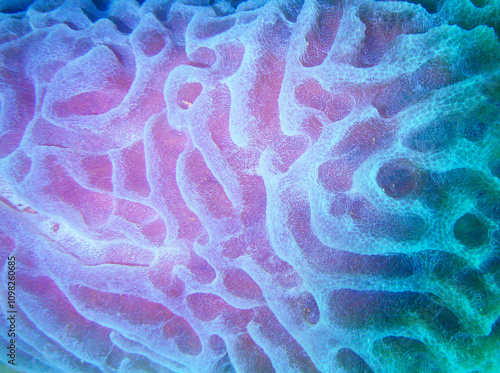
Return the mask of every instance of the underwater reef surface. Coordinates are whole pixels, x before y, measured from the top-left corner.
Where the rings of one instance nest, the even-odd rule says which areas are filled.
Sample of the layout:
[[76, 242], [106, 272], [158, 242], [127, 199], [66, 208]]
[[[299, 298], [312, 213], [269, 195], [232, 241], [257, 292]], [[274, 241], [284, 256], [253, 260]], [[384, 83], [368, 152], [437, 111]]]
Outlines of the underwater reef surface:
[[[391, 1], [353, 0], [146, 1], [126, 0], [5, 0], [0, 2], [0, 283], [0, 362], [24, 372], [63, 373], [134, 372], [347, 372], [433, 372], [476, 373], [500, 372], [500, 0], [425, 0]], [[8, 355], [11, 339], [6, 332], [14, 325], [14, 360]]]

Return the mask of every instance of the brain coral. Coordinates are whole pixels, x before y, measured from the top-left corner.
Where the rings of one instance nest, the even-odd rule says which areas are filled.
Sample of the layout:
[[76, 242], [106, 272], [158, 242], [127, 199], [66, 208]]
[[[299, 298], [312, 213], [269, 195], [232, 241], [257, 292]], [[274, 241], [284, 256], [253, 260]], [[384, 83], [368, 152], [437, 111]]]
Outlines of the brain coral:
[[3, 369], [48, 373], [97, 372], [325, 372], [499, 372], [500, 346], [500, 0], [245, 0], [3, 0], [0, 4], [0, 255], [2, 269], [0, 312]]

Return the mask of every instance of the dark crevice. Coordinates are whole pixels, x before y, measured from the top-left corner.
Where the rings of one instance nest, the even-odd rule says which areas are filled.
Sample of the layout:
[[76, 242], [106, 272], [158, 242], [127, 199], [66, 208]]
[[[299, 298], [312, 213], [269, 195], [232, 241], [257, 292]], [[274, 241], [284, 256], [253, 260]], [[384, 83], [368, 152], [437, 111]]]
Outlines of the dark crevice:
[[92, 2], [98, 11], [106, 11], [109, 7], [112, 1], [113, 0], [92, 0]]
[[82, 11], [89, 20], [93, 23], [94, 23], [100, 19], [101, 18], [99, 15], [95, 14], [95, 12], [84, 9], [86, 8], [81, 8]]
[[[402, 1], [422, 6], [428, 13], [433, 14], [439, 12], [442, 6], [442, 0], [400, 0]], [[378, 1], [393, 1], [394, 0], [391, 0], [375, 0]], [[394, 1], [397, 1], [399, 0], [395, 0]]]
[[486, 0], [470, 0], [473, 5], [477, 8], [484, 8], [487, 4], [488, 6], [488, 1]]
[[362, 358], [349, 348], [341, 348], [337, 353], [336, 358], [339, 364], [346, 372], [351, 373], [373, 373], [373, 371], [366, 362]]
[[129, 35], [133, 30], [121, 20], [115, 17], [111, 16], [108, 19], [114, 23], [118, 31], [122, 33], [123, 34]]
[[302, 9], [304, 1], [302, 0], [291, 0], [293, 1], [283, 2], [280, 6], [280, 10], [281, 10], [284, 17], [290, 22], [295, 23]]
[[230, 3], [233, 8], [236, 9], [239, 5], [240, 4], [244, 2], [246, 2], [246, 0], [230, 0]]
[[1, 1], [0, 4], [0, 12], [7, 14], [13, 14], [27, 11], [28, 9], [34, 1], [34, 0], [24, 0], [19, 1]]

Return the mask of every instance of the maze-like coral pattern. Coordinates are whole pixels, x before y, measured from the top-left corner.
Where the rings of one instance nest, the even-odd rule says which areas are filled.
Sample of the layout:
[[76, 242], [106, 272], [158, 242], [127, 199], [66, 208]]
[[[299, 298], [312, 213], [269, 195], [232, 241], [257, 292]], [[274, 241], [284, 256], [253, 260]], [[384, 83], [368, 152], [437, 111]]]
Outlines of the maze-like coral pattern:
[[[498, 0], [279, 0], [219, 1], [197, 0], [5, 0], [0, 3], [0, 237], [2, 330], [7, 330], [7, 256], [16, 259], [16, 367], [24, 372], [249, 372], [498, 372], [500, 350], [500, 4]], [[1, 332], [2, 345], [8, 345], [7, 333]], [[9, 361], [4, 348], [0, 360]]]

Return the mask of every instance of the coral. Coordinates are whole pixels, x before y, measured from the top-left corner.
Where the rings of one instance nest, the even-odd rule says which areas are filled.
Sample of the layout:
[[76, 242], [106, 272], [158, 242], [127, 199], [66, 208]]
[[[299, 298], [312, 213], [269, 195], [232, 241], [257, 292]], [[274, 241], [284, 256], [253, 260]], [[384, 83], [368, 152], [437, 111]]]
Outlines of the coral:
[[[0, 259], [2, 271], [0, 310], [2, 330], [9, 329], [8, 276], [15, 260], [16, 368], [24, 372], [196, 372], [497, 372], [500, 352], [500, 20], [499, 0], [420, 0], [398, 1], [350, 0], [5, 0], [0, 3]], [[7, 347], [12, 341], [1, 331], [0, 340]], [[11, 358], [2, 352], [0, 360], [7, 367]]]

